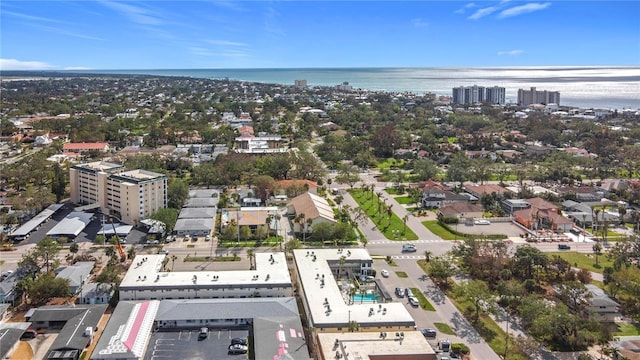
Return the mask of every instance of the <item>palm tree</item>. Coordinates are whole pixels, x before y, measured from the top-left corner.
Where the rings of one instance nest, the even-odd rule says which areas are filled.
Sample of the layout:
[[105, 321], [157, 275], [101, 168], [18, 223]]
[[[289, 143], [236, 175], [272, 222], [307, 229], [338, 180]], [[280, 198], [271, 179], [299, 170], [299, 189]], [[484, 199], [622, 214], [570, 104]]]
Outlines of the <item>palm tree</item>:
[[599, 219], [600, 209], [596, 208], [593, 208], [592, 211], [594, 218], [592, 222], [592, 230], [594, 227], [595, 224], [595, 228], [596, 232], [598, 229], [598, 225]]
[[432, 252], [427, 250], [427, 251], [424, 252], [426, 262], [429, 262], [431, 257], [433, 254]]
[[602, 247], [600, 244], [601, 243], [596, 242], [593, 246], [592, 248], [595, 255], [596, 265], [597, 267], [598, 265], [598, 257], [601, 253]]
[[309, 218], [307, 219], [306, 220], [306, 225], [305, 227], [304, 238], [302, 239], [306, 240], [306, 234], [310, 232], [312, 224], [313, 224], [313, 219]]
[[178, 257], [176, 255], [172, 255], [171, 257], [172, 265], [171, 271], [173, 271], [175, 262], [176, 259], [177, 261]]
[[267, 237], [271, 236], [270, 235], [270, 225], [272, 221], [272, 215], [267, 215], [266, 219], [265, 220], [266, 225], [267, 229]]
[[338, 279], [340, 279], [342, 273], [342, 269], [344, 265], [346, 262], [346, 257], [344, 255], [339, 258], [339, 266]]
[[406, 225], [409, 218], [409, 216], [410, 215], [406, 214], [402, 217], [403, 225], [403, 234], [405, 233], [406, 229]]
[[252, 270], [254, 269], [253, 260], [255, 256], [255, 251], [252, 249], [248, 249], [247, 252], [247, 256], [250, 261], [250, 269]]

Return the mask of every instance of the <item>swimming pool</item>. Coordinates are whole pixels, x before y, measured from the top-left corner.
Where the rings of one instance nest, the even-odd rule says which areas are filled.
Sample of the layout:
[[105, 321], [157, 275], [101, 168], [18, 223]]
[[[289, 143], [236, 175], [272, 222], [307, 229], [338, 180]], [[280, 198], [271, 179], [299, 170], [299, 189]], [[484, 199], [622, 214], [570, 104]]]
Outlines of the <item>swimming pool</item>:
[[363, 302], [367, 301], [369, 302], [374, 301], [378, 301], [380, 300], [380, 296], [376, 294], [370, 293], [363, 295], [359, 294], [355, 294], [350, 297], [353, 302], [357, 302], [361, 301]]

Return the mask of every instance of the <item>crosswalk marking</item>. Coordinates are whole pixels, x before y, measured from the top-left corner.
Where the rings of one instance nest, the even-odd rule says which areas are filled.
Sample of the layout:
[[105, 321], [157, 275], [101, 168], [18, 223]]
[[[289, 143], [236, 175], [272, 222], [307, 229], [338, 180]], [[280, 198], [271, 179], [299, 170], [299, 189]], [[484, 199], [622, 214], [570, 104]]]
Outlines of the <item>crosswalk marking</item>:
[[416, 244], [425, 243], [438, 243], [445, 242], [445, 240], [438, 239], [436, 240], [424, 240], [406, 241], [402, 241], [382, 240], [373, 240], [366, 242], [369, 244], [395, 244], [412, 243]]
[[422, 260], [427, 258], [425, 256], [415, 255], [397, 255], [395, 256], [391, 256], [392, 259], [401, 260], [407, 259], [412, 260]]

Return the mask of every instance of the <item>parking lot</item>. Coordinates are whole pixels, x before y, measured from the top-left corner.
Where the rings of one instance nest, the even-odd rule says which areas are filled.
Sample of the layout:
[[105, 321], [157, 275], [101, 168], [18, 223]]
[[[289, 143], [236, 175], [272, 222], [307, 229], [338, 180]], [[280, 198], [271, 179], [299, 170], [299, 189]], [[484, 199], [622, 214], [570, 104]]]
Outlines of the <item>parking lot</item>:
[[[232, 355], [228, 354], [228, 349], [232, 338], [248, 338], [249, 334], [249, 330], [210, 329], [207, 338], [199, 340], [198, 338], [199, 330], [187, 330], [166, 332], [164, 331], [153, 333], [148, 347], [144, 357], [145, 360], [175, 359], [250, 359], [249, 354], [244, 354]], [[253, 353], [250, 347], [249, 353]]]
[[[28, 244], [36, 244], [46, 237], [46, 233], [54, 227], [70, 213], [73, 211], [76, 205], [70, 203], [66, 203], [63, 207], [54, 214], [45, 222], [40, 225], [37, 230], [33, 231], [28, 238], [18, 243], [19, 245]], [[78, 244], [87, 242], [92, 243], [95, 239], [98, 232], [103, 224], [102, 214], [96, 213], [93, 219], [85, 228], [74, 240]], [[133, 244], [144, 243], [145, 233], [135, 228], [126, 236], [126, 243]], [[104, 221], [108, 221], [108, 217], [105, 217]]]

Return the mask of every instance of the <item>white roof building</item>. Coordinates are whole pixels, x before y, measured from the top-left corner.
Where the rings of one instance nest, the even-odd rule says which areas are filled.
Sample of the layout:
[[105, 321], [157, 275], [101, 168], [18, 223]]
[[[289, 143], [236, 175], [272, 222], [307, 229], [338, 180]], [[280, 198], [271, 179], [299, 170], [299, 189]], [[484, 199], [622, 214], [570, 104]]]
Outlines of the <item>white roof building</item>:
[[256, 270], [164, 272], [162, 267], [166, 255], [138, 255], [134, 260], [125, 277], [120, 284], [120, 300], [146, 300], [208, 298], [276, 297], [292, 296], [293, 292], [292, 285], [284, 253], [256, 253], [255, 258]]
[[[311, 325], [320, 331], [348, 329], [350, 321], [356, 321], [361, 329], [376, 330], [414, 330], [415, 321], [402, 303], [391, 302], [387, 303], [355, 302], [348, 304], [345, 298], [348, 285], [344, 283], [338, 284], [334, 277], [334, 271], [340, 267], [342, 271], [349, 269], [354, 272], [360, 271], [359, 275], [368, 275], [372, 270], [372, 260], [366, 249], [318, 249], [308, 250], [294, 250], [294, 256], [297, 274], [303, 290], [303, 303]], [[345, 263], [339, 266], [340, 259], [345, 256]]]

